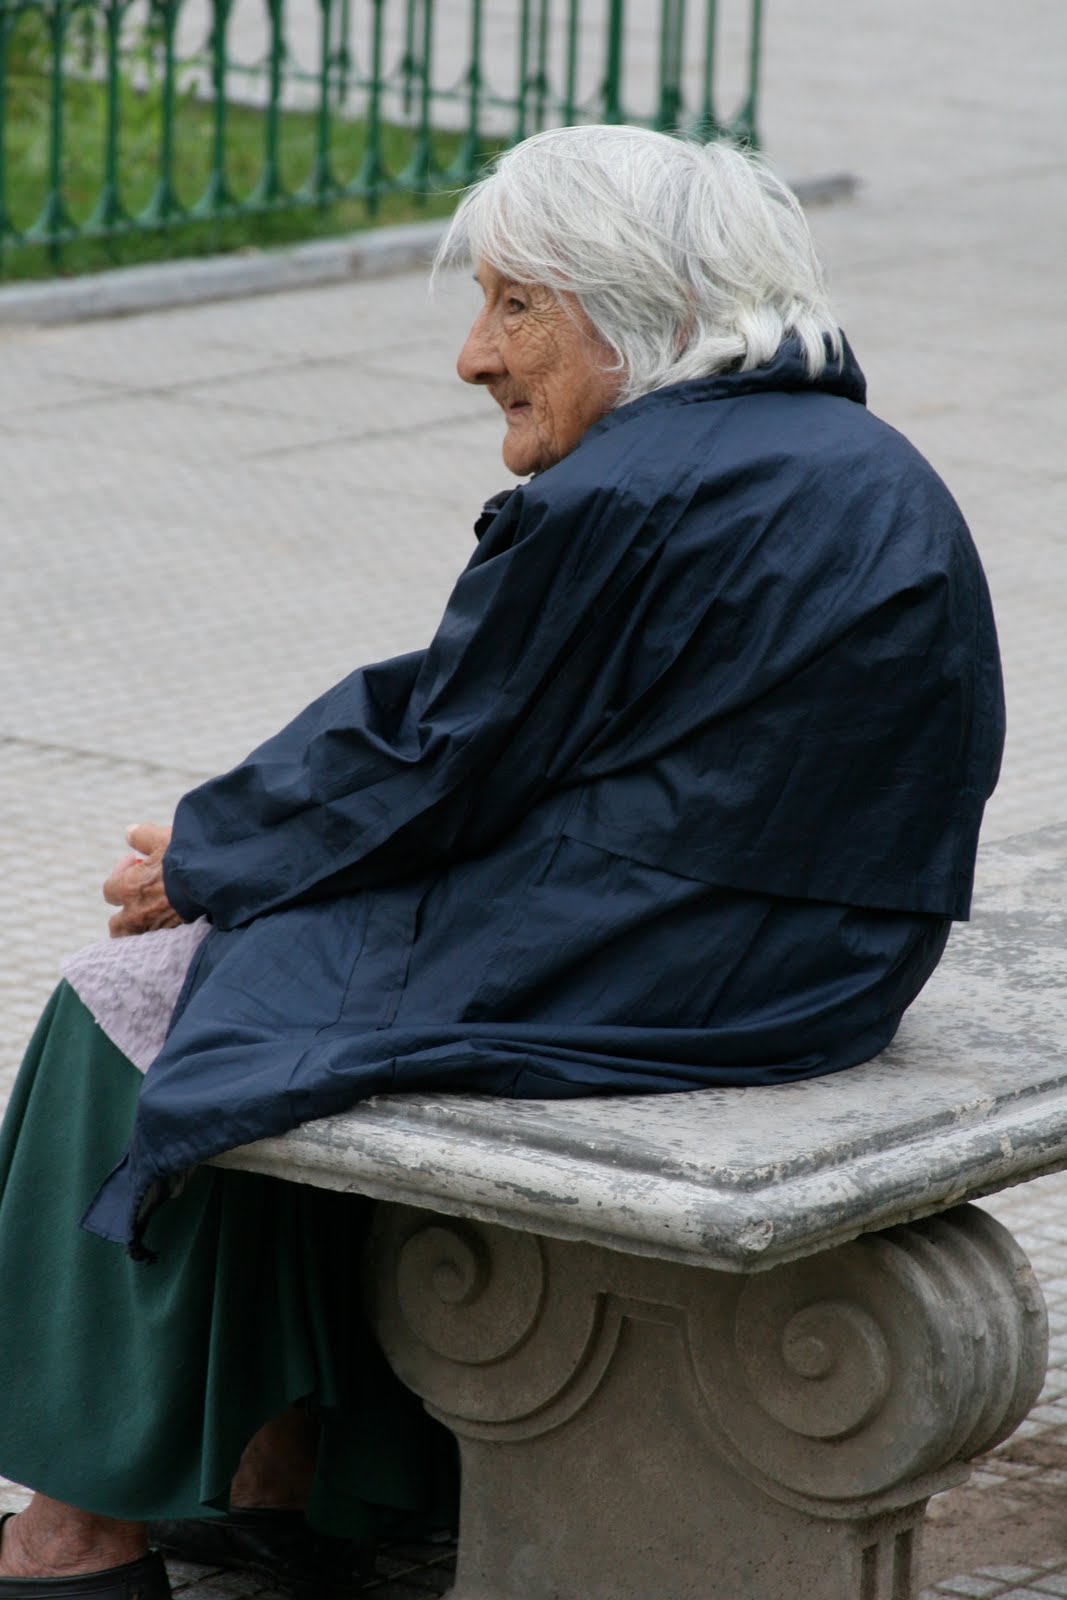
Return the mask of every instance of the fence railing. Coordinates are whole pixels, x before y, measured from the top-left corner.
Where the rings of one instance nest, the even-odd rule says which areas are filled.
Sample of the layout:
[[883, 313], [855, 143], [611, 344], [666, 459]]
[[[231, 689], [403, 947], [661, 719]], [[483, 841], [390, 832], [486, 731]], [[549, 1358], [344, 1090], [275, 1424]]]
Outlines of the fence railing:
[[490, 152], [551, 124], [632, 121], [709, 138], [724, 134], [755, 143], [763, 0], [415, 0], [0, 0], [0, 265], [37, 247], [57, 265], [69, 245], [317, 208], [321, 212], [354, 202], [372, 216], [398, 194], [426, 203], [471, 181]]

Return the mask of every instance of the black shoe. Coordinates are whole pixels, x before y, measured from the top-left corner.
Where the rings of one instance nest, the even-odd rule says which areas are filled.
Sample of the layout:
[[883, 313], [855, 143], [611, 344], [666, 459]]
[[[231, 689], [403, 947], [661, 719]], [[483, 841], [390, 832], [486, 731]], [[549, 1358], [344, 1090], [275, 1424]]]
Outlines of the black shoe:
[[319, 1533], [308, 1527], [300, 1511], [237, 1508], [217, 1517], [149, 1523], [149, 1538], [165, 1555], [207, 1567], [247, 1570], [305, 1600], [320, 1600], [357, 1592], [362, 1584], [374, 1576], [374, 1547]]
[[[0, 1577], [0, 1600], [45, 1600], [48, 1596], [58, 1600], [171, 1600], [171, 1590], [162, 1558], [157, 1550], [152, 1550], [144, 1557], [132, 1562], [90, 1573], [50, 1578]], [[0, 1517], [0, 1538], [5, 1523], [16, 1513], [8, 1513]]]

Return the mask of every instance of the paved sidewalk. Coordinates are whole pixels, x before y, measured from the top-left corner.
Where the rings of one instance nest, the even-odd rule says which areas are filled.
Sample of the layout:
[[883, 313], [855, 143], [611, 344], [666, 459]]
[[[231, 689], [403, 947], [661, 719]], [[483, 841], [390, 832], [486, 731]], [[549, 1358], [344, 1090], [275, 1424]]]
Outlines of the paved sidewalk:
[[[0, 1093], [4, 1092], [64, 953], [104, 931], [98, 885], [131, 819], [167, 817], [185, 787], [234, 760], [354, 664], [425, 643], [470, 543], [470, 523], [484, 495], [506, 485], [493, 406], [456, 382], [451, 365], [475, 292], [466, 280], [448, 280], [432, 305], [421, 278], [401, 278], [87, 326], [0, 333], [0, 558], [6, 621], [0, 648]], [[1067, 818], [1067, 724], [1063, 721], [1067, 392], [1062, 262], [1067, 252], [1067, 138], [1060, 80], [1067, 42], [1067, 8], [1038, 1], [814, 0], [769, 11], [765, 124], [771, 157], [798, 178], [849, 167], [865, 181], [857, 201], [814, 217], [848, 330], [870, 379], [872, 407], [907, 432], [942, 471], [967, 512], [990, 575], [1003, 639], [1011, 723], [1003, 780], [987, 817], [989, 840]], [[989, 1202], [1033, 1258], [1053, 1315], [1053, 1354], [1046, 1391], [1031, 1418], [962, 1488], [934, 1502], [923, 1571], [928, 1597], [1067, 1595], [1067, 1177], [1047, 1178]], [[380, 1600], [441, 1592], [442, 1556], [435, 1551], [396, 1554], [405, 1570], [381, 1575]], [[197, 1600], [254, 1591], [231, 1577], [176, 1570], [176, 1587]]]

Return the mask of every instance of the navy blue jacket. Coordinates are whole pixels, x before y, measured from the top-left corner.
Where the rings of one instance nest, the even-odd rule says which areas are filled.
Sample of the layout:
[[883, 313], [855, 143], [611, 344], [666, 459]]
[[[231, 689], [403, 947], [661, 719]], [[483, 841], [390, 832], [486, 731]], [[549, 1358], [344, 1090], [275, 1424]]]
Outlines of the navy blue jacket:
[[950, 919], [967, 916], [980, 816], [998, 772], [1004, 718], [995, 634], [985, 582], [963, 518], [938, 476], [904, 439], [865, 410], [863, 378], [850, 354], [813, 383], [795, 344], [762, 369], [689, 382], [642, 397], [595, 424], [569, 456], [508, 496], [487, 527], [427, 650], [355, 671], [232, 771], [184, 797], [166, 860], [167, 891], [180, 914], [213, 921], [164, 1049], [147, 1076], [129, 1153], [93, 1203], [86, 1225], [141, 1252], [144, 1221], [177, 1174], [213, 1154], [386, 1091], [448, 1089], [539, 1097], [769, 1083], [840, 1070], [882, 1049], [942, 952]]

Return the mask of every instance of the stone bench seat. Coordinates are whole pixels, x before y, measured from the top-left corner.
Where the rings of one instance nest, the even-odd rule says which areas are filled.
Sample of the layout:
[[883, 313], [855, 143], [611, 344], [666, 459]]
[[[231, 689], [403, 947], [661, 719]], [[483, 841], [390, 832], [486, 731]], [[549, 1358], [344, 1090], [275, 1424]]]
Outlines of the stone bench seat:
[[1067, 1163], [1067, 827], [1053, 827], [983, 850], [974, 922], [955, 931], [944, 960], [888, 1050], [871, 1063], [828, 1078], [771, 1088], [545, 1102], [437, 1095], [388, 1096], [222, 1157], [224, 1163], [382, 1200], [363, 1273], [379, 1336], [396, 1371], [460, 1438], [464, 1501], [454, 1600], [901, 1600], [914, 1593], [918, 1540], [928, 1495], [965, 1477], [965, 1462], [1011, 1432], [1033, 1404], [1044, 1377], [1047, 1332], [1042, 1297], [1024, 1256], [1005, 1229], [967, 1201]]

